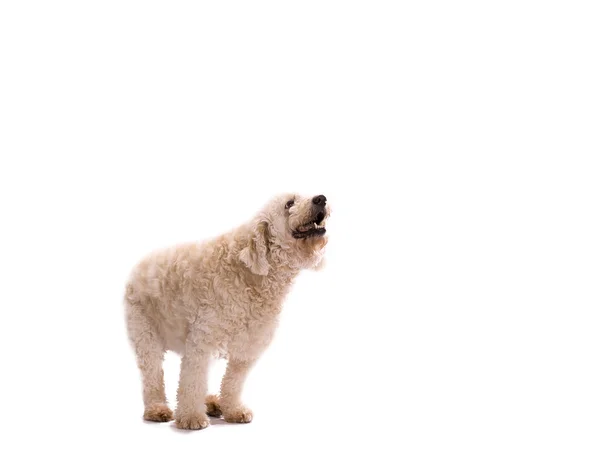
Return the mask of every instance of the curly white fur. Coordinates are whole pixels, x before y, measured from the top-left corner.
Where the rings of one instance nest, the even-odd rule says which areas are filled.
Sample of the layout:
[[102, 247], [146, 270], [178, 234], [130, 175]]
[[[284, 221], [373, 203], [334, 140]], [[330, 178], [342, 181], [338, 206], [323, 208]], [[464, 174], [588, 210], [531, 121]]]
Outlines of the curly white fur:
[[[182, 359], [175, 417], [177, 426], [186, 429], [202, 429], [210, 423], [206, 414], [221, 415], [230, 422], [249, 422], [252, 418], [252, 412], [241, 404], [240, 399], [243, 383], [253, 364], [269, 344], [273, 336], [283, 301], [300, 270], [306, 268], [317, 269], [322, 263], [327, 237], [318, 234], [305, 238], [294, 238], [292, 233], [314, 218], [319, 209], [324, 215], [322, 227], [329, 214], [329, 206], [315, 205], [310, 197], [289, 194], [276, 197], [249, 222], [230, 232], [208, 241], [181, 245], [149, 255], [134, 268], [126, 288], [125, 303], [128, 334], [136, 354], [143, 381], [144, 417], [149, 420], [168, 421], [174, 417], [167, 404], [164, 388], [162, 362], [166, 349], [182, 354]], [[228, 366], [222, 382], [220, 396], [207, 396], [207, 373], [209, 361], [214, 355], [228, 358]]]

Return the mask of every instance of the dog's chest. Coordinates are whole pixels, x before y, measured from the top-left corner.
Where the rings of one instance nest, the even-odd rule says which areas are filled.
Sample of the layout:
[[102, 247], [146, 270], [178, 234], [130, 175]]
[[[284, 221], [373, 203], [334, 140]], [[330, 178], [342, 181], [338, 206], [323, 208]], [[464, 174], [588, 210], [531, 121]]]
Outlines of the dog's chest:
[[270, 342], [276, 329], [286, 292], [282, 290], [277, 292], [271, 290], [266, 293], [262, 289], [248, 287], [237, 293], [234, 297], [224, 298], [224, 308], [227, 316], [223, 324], [228, 333], [226, 337], [229, 354], [249, 355], [254, 353], [259, 354]]
[[269, 316], [271, 315], [260, 318], [255, 318], [244, 321], [244, 325], [240, 326], [233, 332], [228, 335], [227, 342], [227, 353], [232, 356], [240, 358], [254, 358], [259, 356], [262, 352], [271, 342], [278, 322], [278, 315]]
[[275, 321], [281, 312], [283, 303], [285, 296], [281, 295], [276, 296], [261, 294], [261, 292], [254, 291], [250, 289], [246, 290], [237, 294], [223, 299], [222, 304], [224, 315], [233, 322], [238, 322], [245, 327], [249, 329], [260, 329]]

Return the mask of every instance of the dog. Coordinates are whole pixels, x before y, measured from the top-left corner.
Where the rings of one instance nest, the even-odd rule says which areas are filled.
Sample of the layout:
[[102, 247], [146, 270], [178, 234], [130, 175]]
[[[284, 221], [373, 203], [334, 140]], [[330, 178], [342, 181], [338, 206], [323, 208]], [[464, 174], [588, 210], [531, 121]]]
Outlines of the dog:
[[[209, 416], [223, 417], [228, 422], [249, 423], [254, 415], [241, 401], [242, 386], [249, 371], [272, 340], [282, 306], [296, 276], [304, 269], [319, 269], [323, 264], [327, 238], [325, 225], [330, 213], [330, 207], [324, 194], [307, 197], [294, 194], [276, 196], [251, 220], [227, 233], [203, 242], [184, 244], [150, 254], [133, 269], [126, 287], [125, 302], [126, 325], [129, 339], [135, 353], [143, 382], [144, 420], [164, 422], [174, 419], [179, 429], [203, 429], [209, 425]], [[167, 349], [179, 353], [182, 357], [177, 395], [177, 405], [174, 415], [167, 403], [164, 386], [162, 363]], [[227, 358], [227, 366], [218, 395], [207, 395], [207, 371], [212, 357]]]

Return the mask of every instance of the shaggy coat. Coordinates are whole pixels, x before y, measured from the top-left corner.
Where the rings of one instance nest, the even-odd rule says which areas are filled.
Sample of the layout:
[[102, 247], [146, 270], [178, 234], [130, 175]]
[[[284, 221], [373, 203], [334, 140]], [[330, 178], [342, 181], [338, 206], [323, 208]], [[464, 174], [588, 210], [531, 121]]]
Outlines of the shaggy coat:
[[[320, 268], [326, 243], [325, 222], [330, 212], [324, 196], [306, 197], [289, 194], [274, 198], [249, 222], [225, 234], [208, 241], [181, 245], [149, 255], [135, 267], [126, 286], [125, 305], [128, 335], [135, 352], [143, 380], [144, 418], [153, 421], [170, 421], [174, 416], [167, 404], [164, 387], [162, 364], [165, 351], [170, 350], [182, 355], [180, 378], [177, 396], [176, 425], [183, 429], [203, 429], [210, 423], [206, 415], [221, 416], [229, 422], [251, 422], [253, 413], [240, 402], [243, 383], [251, 367], [272, 340], [283, 302], [295, 278], [303, 268]], [[217, 356], [228, 358], [228, 364], [219, 396], [207, 395], [207, 372], [210, 359]]]

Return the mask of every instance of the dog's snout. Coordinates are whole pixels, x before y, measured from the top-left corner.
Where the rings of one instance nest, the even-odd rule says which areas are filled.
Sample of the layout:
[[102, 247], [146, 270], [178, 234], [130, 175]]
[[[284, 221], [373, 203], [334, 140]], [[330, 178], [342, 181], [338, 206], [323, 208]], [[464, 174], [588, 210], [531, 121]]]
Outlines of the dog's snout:
[[325, 196], [323, 195], [314, 196], [312, 200], [313, 204], [320, 206], [325, 206], [327, 200]]

